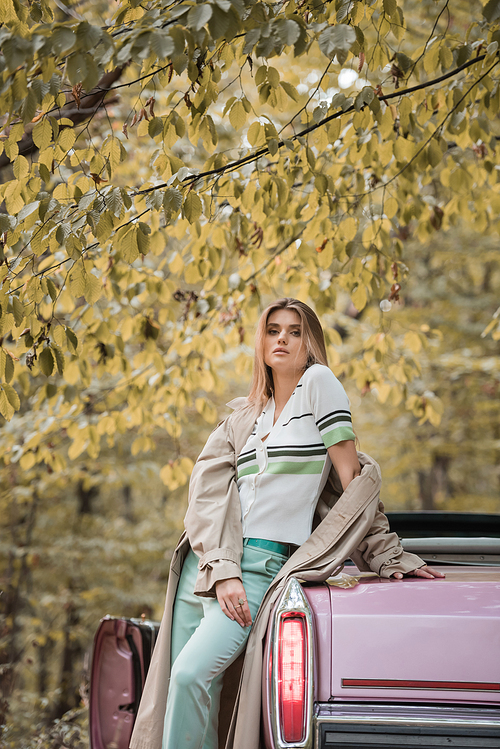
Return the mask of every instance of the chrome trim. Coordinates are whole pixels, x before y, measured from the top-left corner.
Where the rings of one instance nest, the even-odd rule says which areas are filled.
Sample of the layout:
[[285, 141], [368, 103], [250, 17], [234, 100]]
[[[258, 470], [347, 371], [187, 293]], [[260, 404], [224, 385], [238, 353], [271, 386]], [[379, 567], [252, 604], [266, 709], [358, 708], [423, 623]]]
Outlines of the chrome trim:
[[381, 705], [370, 703], [351, 703], [324, 703], [316, 705], [313, 719], [315, 740], [315, 746], [319, 746], [320, 738], [320, 728], [322, 724], [357, 725], [361, 727], [378, 726], [417, 728], [444, 728], [470, 730], [478, 729], [495, 730], [500, 737], [500, 709], [485, 707], [476, 707], [470, 708], [453, 706], [405, 705], [399, 704]]
[[[314, 655], [313, 623], [312, 612], [301, 586], [295, 577], [291, 577], [285, 587], [274, 613], [272, 629], [272, 663], [271, 686], [271, 718], [273, 738], [275, 749], [311, 749], [313, 737], [312, 723], [313, 701]], [[305, 718], [305, 735], [303, 741], [287, 743], [282, 736], [279, 714], [278, 691], [278, 671], [277, 666], [279, 654], [279, 625], [281, 614], [297, 612], [303, 615], [306, 623], [306, 695]]]
[[[480, 689], [462, 686], [418, 686], [405, 684], [403, 685], [390, 684], [392, 685], [382, 684], [378, 685], [374, 684], [364, 684], [360, 685], [344, 684], [345, 679], [341, 679], [341, 688], [346, 689], [375, 689], [384, 689], [388, 691], [396, 690], [417, 691], [425, 691], [429, 692], [440, 691], [457, 692], [478, 693], [493, 693], [498, 694], [500, 691], [500, 687], [496, 686], [491, 689]], [[374, 679], [373, 681], [384, 681], [382, 680]], [[440, 683], [436, 681], [435, 683]], [[455, 683], [460, 684], [460, 682]]]
[[500, 555], [500, 538], [482, 537], [465, 538], [459, 537], [426, 537], [424, 538], [415, 538], [401, 539], [401, 543], [404, 549], [416, 553], [450, 554], [495, 555]]

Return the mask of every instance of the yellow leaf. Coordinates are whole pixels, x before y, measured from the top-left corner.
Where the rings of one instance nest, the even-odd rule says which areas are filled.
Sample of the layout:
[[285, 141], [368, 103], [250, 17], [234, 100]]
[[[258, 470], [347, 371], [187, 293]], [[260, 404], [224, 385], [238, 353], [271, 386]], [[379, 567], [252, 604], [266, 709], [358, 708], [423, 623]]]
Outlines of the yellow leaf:
[[415, 146], [412, 142], [405, 138], [400, 136], [396, 141], [394, 145], [394, 155], [397, 160], [401, 162], [410, 160], [414, 154], [415, 150]]
[[33, 140], [39, 151], [43, 151], [47, 148], [51, 141], [53, 132], [50, 122], [47, 117], [36, 124], [32, 132]]
[[73, 128], [63, 128], [60, 132], [59, 136], [57, 140], [57, 145], [61, 147], [65, 152], [69, 151], [73, 146], [75, 142], [76, 138], [76, 134]]
[[27, 160], [24, 156], [20, 155], [15, 159], [13, 166], [14, 177], [19, 180], [24, 179], [28, 175], [29, 171], [29, 164]]
[[437, 166], [441, 160], [443, 155], [440, 147], [437, 141], [433, 138], [430, 142], [427, 148], [427, 156], [429, 164], [433, 167]]
[[239, 130], [246, 123], [247, 113], [241, 100], [237, 100], [233, 105], [230, 111], [229, 115], [229, 119], [232, 125], [235, 130]]
[[412, 352], [417, 353], [422, 349], [422, 341], [420, 337], [415, 331], [410, 331], [404, 335], [404, 343]]
[[357, 229], [357, 224], [356, 220], [352, 217], [348, 217], [343, 220], [339, 227], [339, 231], [340, 235], [344, 241], [349, 241], [353, 240], [356, 235]]
[[102, 283], [91, 273], [86, 273], [84, 281], [84, 290], [83, 295], [88, 304], [92, 305], [95, 304], [100, 297], [103, 290]]
[[191, 224], [195, 222], [200, 216], [202, 212], [202, 205], [201, 201], [199, 197], [194, 191], [190, 191], [186, 197], [184, 201], [183, 207], [183, 211], [184, 215]]
[[28, 470], [34, 466], [36, 461], [34, 454], [31, 451], [23, 454], [19, 461], [20, 465], [23, 470]]
[[384, 201], [384, 213], [387, 217], [389, 219], [393, 218], [398, 212], [399, 208], [399, 204], [396, 198], [389, 198]]
[[356, 289], [351, 293], [351, 298], [352, 302], [358, 311], [363, 310], [366, 305], [367, 301], [367, 295], [365, 287], [362, 285], [358, 285]]
[[247, 139], [252, 146], [262, 145], [261, 144], [264, 140], [264, 129], [260, 122], [256, 121], [249, 127], [247, 134]]

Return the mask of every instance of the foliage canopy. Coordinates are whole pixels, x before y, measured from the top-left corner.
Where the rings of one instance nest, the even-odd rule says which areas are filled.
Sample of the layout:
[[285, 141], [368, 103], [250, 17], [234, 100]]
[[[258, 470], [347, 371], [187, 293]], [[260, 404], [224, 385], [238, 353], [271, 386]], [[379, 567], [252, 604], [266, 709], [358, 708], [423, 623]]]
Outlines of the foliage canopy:
[[[172, 547], [183, 514], [179, 498], [202, 438], [214, 422], [223, 394], [238, 395], [250, 376], [252, 329], [262, 308], [273, 296], [290, 295], [311, 302], [324, 321], [331, 367], [344, 378], [351, 400], [365, 398], [355, 417], [364, 450], [370, 439], [384, 459], [388, 501], [401, 510], [418, 495], [423, 506], [465, 508], [472, 470], [482, 473], [476, 489], [483, 509], [497, 509], [492, 498], [500, 461], [498, 346], [500, 335], [498, 225], [500, 211], [499, 150], [499, 0], [360, 0], [265, 2], [258, 0], [153, 0], [81, 1], [73, 7], [58, 0], [0, 0], [0, 467], [0, 514], [11, 535], [3, 548], [9, 653], [0, 655], [2, 674], [0, 702], [10, 693], [12, 669], [32, 645], [15, 634], [17, 621], [35, 638], [40, 694], [47, 694], [46, 662], [58, 650], [62, 664], [77, 661], [102, 610], [137, 615], [146, 607], [157, 616], [164, 550]], [[68, 705], [71, 680], [64, 671], [52, 680], [58, 716]], [[33, 678], [26, 665], [22, 678], [34, 692]], [[134, 512], [127, 490], [139, 496]]]
[[[332, 365], [340, 365], [334, 319], [327, 316], [349, 297], [359, 313], [373, 299], [385, 309], [403, 292], [410, 259], [403, 256], [409, 235], [423, 241], [461, 221], [483, 235], [497, 231], [500, 206], [497, 133], [500, 90], [498, 83], [499, 3], [428, 2], [399, 4], [394, 0], [276, 3], [251, 0], [216, 0], [212, 3], [122, 0], [114, 11], [97, 5], [81, 16], [70, 8], [63, 14], [52, 3], [2, 0], [0, 112], [5, 113], [1, 140], [2, 196], [0, 268], [0, 414], [8, 420], [21, 408], [37, 409], [32, 437], [9, 451], [25, 470], [40, 462], [58, 471], [67, 459], [57, 445], [70, 439], [69, 458], [98, 455], [103, 436], [110, 442], [130, 428], [137, 431], [133, 452], [150, 450], [154, 429], [180, 436], [185, 406], [192, 401], [209, 422], [215, 411], [203, 394], [218, 388], [217, 360], [229, 349], [241, 348], [235, 369], [243, 373], [248, 366], [247, 335], [265, 299], [280, 293], [311, 299], [327, 323]], [[438, 424], [442, 408], [438, 400], [410, 397], [407, 384], [419, 370], [418, 353], [432, 335], [415, 326], [403, 335], [367, 340], [360, 355], [342, 368], [363, 388], [368, 382], [396, 403], [402, 400], [421, 418]], [[184, 482], [190, 469], [178, 461], [162, 474], [171, 487]], [[488, 331], [500, 335], [496, 317]]]

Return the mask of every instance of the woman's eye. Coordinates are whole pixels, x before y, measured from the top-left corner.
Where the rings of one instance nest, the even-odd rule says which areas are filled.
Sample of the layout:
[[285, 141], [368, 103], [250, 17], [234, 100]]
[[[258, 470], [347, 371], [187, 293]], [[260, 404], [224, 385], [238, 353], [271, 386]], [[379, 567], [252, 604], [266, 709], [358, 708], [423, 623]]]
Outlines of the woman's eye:
[[293, 331], [292, 335], [297, 336], [295, 337], [300, 337], [300, 331]]

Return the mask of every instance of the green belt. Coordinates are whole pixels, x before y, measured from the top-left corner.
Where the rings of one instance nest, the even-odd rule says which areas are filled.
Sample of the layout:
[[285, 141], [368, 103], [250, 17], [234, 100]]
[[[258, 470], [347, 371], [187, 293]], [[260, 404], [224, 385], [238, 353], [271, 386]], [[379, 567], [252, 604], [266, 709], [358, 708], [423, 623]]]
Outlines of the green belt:
[[296, 549], [298, 547], [292, 544], [287, 544], [271, 541], [271, 540], [255, 538], [244, 538], [244, 545], [265, 549], [289, 557]]

